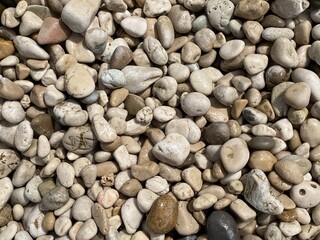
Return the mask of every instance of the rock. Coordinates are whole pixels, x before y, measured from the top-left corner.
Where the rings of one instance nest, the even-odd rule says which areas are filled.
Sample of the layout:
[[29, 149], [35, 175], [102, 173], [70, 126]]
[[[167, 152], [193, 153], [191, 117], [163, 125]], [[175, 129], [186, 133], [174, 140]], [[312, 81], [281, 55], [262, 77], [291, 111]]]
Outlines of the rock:
[[91, 209], [94, 203], [93, 202], [88, 196], [84, 195], [77, 199], [76, 200], [73, 205], [71, 211], [72, 216], [75, 220], [80, 221], [85, 221], [91, 218], [92, 214], [91, 213]]
[[222, 122], [218, 122], [216, 123], [212, 123], [204, 129], [204, 136], [207, 142], [212, 145], [221, 145], [228, 141], [230, 138], [230, 130], [227, 123]]
[[199, 192], [201, 189], [203, 184], [202, 175], [201, 171], [197, 168], [193, 166], [190, 167], [183, 170], [181, 175], [184, 181], [191, 186], [191, 187], [195, 192]]
[[246, 56], [243, 61], [244, 67], [247, 72], [252, 75], [257, 74], [262, 71], [265, 70], [268, 64], [268, 58], [266, 55], [260, 54], [250, 54]]
[[222, 163], [224, 167], [228, 173], [235, 173], [242, 169], [247, 163], [249, 160], [250, 153], [249, 152], [247, 145], [244, 140], [243, 140], [239, 138], [233, 138], [224, 143], [220, 149], [220, 156]]
[[126, 33], [133, 37], [137, 38], [141, 37], [146, 33], [147, 29], [147, 22], [144, 18], [136, 16], [129, 16], [131, 17], [126, 17], [126, 18], [122, 20], [120, 24]]
[[23, 152], [27, 150], [28, 150], [32, 143], [34, 133], [32, 128], [30, 122], [26, 120], [20, 122], [17, 128], [14, 140], [15, 145], [18, 150]]
[[204, 94], [196, 92], [191, 92], [181, 97], [181, 106], [183, 111], [190, 116], [194, 117], [197, 116], [201, 116], [207, 113], [211, 105], [209, 98], [204, 95]]
[[281, 37], [276, 40], [275, 41], [272, 46], [270, 52], [271, 57], [273, 61], [274, 61], [278, 64], [286, 68], [292, 68], [297, 66], [299, 62], [297, 53], [293, 45], [292, 44], [289, 39]]
[[268, 151], [262, 150], [264, 151], [255, 151], [251, 153], [249, 162], [248, 164], [251, 168], [252, 169], [259, 169], [265, 172], [268, 172], [272, 170], [274, 165], [277, 161], [276, 157], [271, 153]]
[[73, 1], [68, 1], [68, 2], [63, 8], [61, 14], [61, 18], [62, 20], [73, 32], [80, 33], [84, 32], [88, 28], [90, 24], [93, 20], [101, 4], [101, 0], [96, 1], [94, 0], [88, 0], [90, 1], [83, 0], [77, 1], [79, 0], [71, 0]]
[[96, 224], [94, 220], [93, 219], [89, 219], [85, 221], [84, 224], [82, 224], [78, 232], [77, 231], [76, 239], [82, 240], [91, 239], [97, 235], [98, 229]]
[[22, 99], [24, 94], [24, 90], [18, 85], [10, 80], [6, 78], [0, 78], [0, 97], [9, 100], [18, 100]]
[[33, 238], [37, 238], [46, 234], [47, 232], [44, 228], [43, 224], [42, 224], [44, 220], [44, 213], [40, 211], [39, 204], [36, 205], [27, 207], [29, 208], [24, 211], [28, 213], [29, 214], [25, 214], [23, 218], [23, 225], [25, 230], [28, 231]]
[[290, 86], [285, 90], [284, 95], [284, 99], [288, 105], [296, 109], [303, 109], [303, 108], [308, 106], [310, 99], [311, 94], [311, 90], [310, 85], [304, 82], [299, 82], [292, 85]]
[[8, 149], [0, 149], [0, 179], [8, 176], [10, 173], [16, 169], [20, 162], [20, 157], [14, 150]]
[[227, 33], [229, 32], [228, 25], [232, 17], [234, 10], [235, 7], [232, 1], [228, 0], [227, 1], [223, 0], [215, 1], [217, 0], [208, 0], [206, 4], [205, 9], [209, 20], [211, 25], [217, 30], [220, 31]]
[[164, 48], [167, 49], [171, 47], [174, 41], [175, 36], [174, 29], [173, 25], [169, 17], [165, 16], [160, 16], [157, 21], [155, 25], [157, 33], [158, 33], [159, 40]]
[[117, 135], [114, 129], [113, 128], [104, 117], [98, 114], [96, 114], [92, 119], [92, 127], [98, 140], [101, 142], [106, 143], [112, 142], [116, 139]]
[[0, 180], [0, 210], [3, 209], [10, 198], [13, 192], [13, 188], [14, 188], [10, 179], [11, 178], [5, 177], [1, 179]]
[[65, 88], [68, 93], [72, 96], [76, 98], [83, 98], [89, 96], [95, 89], [95, 83], [89, 71], [80, 64], [75, 64], [68, 68], [65, 74]]
[[296, 17], [306, 9], [309, 7], [310, 3], [306, 0], [283, 0], [285, 1], [280, 0], [276, 0], [272, 2], [271, 7], [272, 12], [282, 18], [294, 18]]
[[319, 193], [320, 191], [320, 187], [318, 183], [311, 181], [304, 181], [298, 185], [294, 185], [290, 190], [290, 197], [295, 203], [298, 207], [305, 208], [310, 208], [314, 207], [319, 204], [320, 200], [316, 197]]
[[254, 137], [248, 142], [248, 146], [253, 149], [258, 150], [268, 150], [273, 148], [275, 144], [274, 140], [272, 138], [268, 137]]
[[7, 40], [2, 38], [0, 38], [0, 59], [3, 59], [13, 54], [14, 54], [15, 50], [15, 48], [13, 42], [11, 40]]
[[92, 206], [92, 216], [100, 232], [105, 235], [108, 233], [109, 227], [108, 217], [107, 213], [103, 207], [100, 204], [96, 203]]
[[301, 125], [300, 130], [300, 136], [303, 141], [309, 143], [311, 147], [316, 147], [320, 142], [320, 137], [318, 133], [320, 125], [320, 121], [314, 118], [309, 118]]
[[191, 144], [193, 144], [199, 141], [201, 136], [201, 132], [199, 127], [191, 120], [187, 118], [183, 118], [179, 119], [174, 119], [167, 123], [165, 130], [166, 135], [170, 134], [171, 133], [178, 133], [184, 136], [190, 143]]
[[15, 47], [21, 56], [22, 56], [28, 59], [31, 58], [31, 59], [48, 60], [50, 57], [48, 53], [44, 50], [32, 39], [28, 37], [20, 36], [16, 36], [13, 40]]
[[129, 92], [134, 94], [142, 92], [161, 77], [163, 73], [160, 69], [153, 67], [131, 66], [127, 66], [121, 70], [123, 72], [125, 76], [126, 82], [124, 87], [129, 90]]
[[68, 163], [67, 162], [63, 162], [59, 164], [56, 170], [57, 177], [62, 186], [63, 186], [66, 188], [70, 188], [74, 183], [75, 175], [75, 171], [73, 167]]
[[93, 53], [98, 55], [103, 53], [106, 47], [107, 43], [107, 38], [108, 38], [106, 30], [100, 27], [95, 27], [97, 28], [91, 28], [86, 31], [85, 36], [85, 41], [86, 45]]
[[145, 188], [140, 190], [137, 196], [137, 204], [140, 210], [144, 213], [148, 213], [150, 210], [154, 202], [159, 196], [151, 190]]
[[41, 45], [50, 44], [54, 44], [62, 42], [66, 40], [70, 34], [71, 32], [69, 28], [65, 25], [61, 19], [58, 19], [53, 17], [49, 17], [44, 20], [42, 24], [37, 38], [37, 42]]
[[113, 206], [115, 202], [119, 199], [119, 194], [116, 190], [109, 187], [107, 187], [100, 191], [97, 197], [97, 202], [102, 206], [105, 208], [109, 208]]
[[140, 225], [143, 219], [143, 214], [138, 207], [136, 198], [130, 198], [122, 205], [121, 210], [121, 216], [127, 232], [130, 234], [132, 234], [136, 232]]
[[172, 230], [175, 226], [177, 222], [178, 212], [178, 205], [176, 201], [171, 197], [168, 195], [163, 195], [156, 199], [153, 204], [147, 216], [146, 225], [147, 223], [148, 228], [152, 230], [155, 233], [160, 234], [164, 234]]
[[256, 209], [259, 211], [273, 215], [277, 215], [283, 212], [284, 208], [281, 202], [271, 194], [270, 189], [270, 185], [268, 180], [266, 176], [260, 169], [255, 169], [250, 171], [246, 178], [244, 194], [245, 199]]
[[156, 17], [167, 14], [171, 9], [171, 4], [169, 0], [160, 1], [154, 0], [145, 0], [143, 6], [143, 13], [148, 17]]
[[152, 151], [155, 157], [159, 159], [161, 161], [170, 165], [174, 166], [178, 166], [182, 164], [186, 159], [189, 154], [190, 150], [190, 145], [186, 138], [183, 136], [179, 134], [175, 133], [172, 133], [168, 135], [167, 134], [166, 138], [159, 142], [154, 146]]
[[152, 62], [158, 65], [165, 65], [168, 61], [168, 55], [166, 51], [162, 46], [159, 40], [151, 36], [149, 36], [145, 38], [143, 42], [143, 47], [146, 53]]
[[270, 7], [268, 3], [268, 2], [261, 0], [258, 1], [254, 0], [242, 0], [237, 3], [234, 13], [235, 16], [248, 20], [257, 20], [263, 17], [268, 11]]
[[6, 204], [0, 211], [0, 227], [2, 227], [8, 224], [8, 222], [13, 220], [12, 211], [12, 206], [11, 208], [10, 204]]
[[40, 207], [41, 211], [52, 211], [58, 209], [64, 205], [65, 204], [66, 204], [69, 199], [69, 196], [68, 191], [65, 187], [59, 186], [61, 187], [56, 187], [50, 190], [49, 193], [44, 196], [43, 197], [41, 201]]
[[198, 223], [188, 210], [187, 208], [188, 202], [186, 201], [179, 201], [178, 204], [178, 214], [176, 226], [175, 225], [175, 230], [181, 235], [185, 236], [197, 233], [198, 232], [200, 227]]
[[53, 127], [51, 116], [48, 114], [43, 113], [38, 115], [31, 120], [31, 126], [34, 131], [35, 132], [39, 135], [43, 135], [47, 137], [48, 138], [50, 138], [54, 130]]
[[243, 40], [235, 39], [236, 40], [231, 40], [226, 42], [220, 49], [219, 51], [219, 55], [225, 60], [229, 60], [233, 59], [239, 55], [244, 49], [245, 45], [245, 43]]
[[[189, 11], [182, 6], [180, 5], [174, 5], [170, 10], [167, 15], [170, 19], [171, 20], [173, 25], [176, 32], [179, 33], [183, 34], [189, 32], [192, 28], [192, 18]], [[156, 0], [152, 0], [154, 1]]]
[[238, 232], [238, 228], [234, 219], [230, 214], [225, 211], [221, 210], [217, 210], [219, 211], [213, 211], [208, 217], [206, 226], [207, 228], [207, 233], [210, 240], [226, 239], [238, 240], [240, 239], [240, 235]]
[[126, 80], [125, 76], [123, 72], [117, 69], [110, 69], [104, 72], [100, 75], [100, 79], [103, 85], [110, 89], [115, 89], [120, 88], [124, 86], [126, 82]]

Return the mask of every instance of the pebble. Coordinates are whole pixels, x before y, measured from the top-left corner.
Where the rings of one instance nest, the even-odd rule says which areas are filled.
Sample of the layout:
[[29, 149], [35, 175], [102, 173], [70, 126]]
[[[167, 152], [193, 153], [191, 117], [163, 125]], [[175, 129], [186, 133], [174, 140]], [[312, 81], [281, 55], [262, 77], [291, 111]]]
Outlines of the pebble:
[[0, 149], [0, 154], [1, 158], [0, 167], [1, 171], [0, 172], [0, 178], [3, 178], [8, 176], [11, 172], [16, 170], [17, 166], [19, 166], [20, 162], [20, 157], [14, 150], [8, 149]]
[[75, 220], [80, 221], [85, 221], [91, 218], [92, 215], [91, 210], [91, 209], [94, 203], [93, 202], [89, 197], [85, 195], [86, 196], [82, 196], [77, 199], [76, 200], [73, 205], [71, 211], [72, 216]]
[[301, 0], [295, 1], [297, 0], [287, 0], [283, 1], [279, 0], [275, 0], [271, 5], [271, 8], [272, 12], [279, 16], [279, 17], [287, 19], [288, 18], [292, 18], [296, 17], [306, 9], [308, 8], [310, 4], [308, 1]]
[[276, 157], [271, 153], [268, 151], [263, 150], [261, 151], [255, 151], [251, 153], [250, 158], [248, 165], [253, 169], [259, 169], [265, 172], [270, 172], [273, 168], [274, 165], [277, 161]]
[[59, 236], [65, 236], [68, 232], [71, 227], [72, 227], [72, 223], [69, 217], [65, 216], [60, 216], [55, 222], [54, 229], [55, 233]]
[[320, 138], [316, 137], [318, 136], [317, 132], [319, 128], [318, 128], [320, 123], [319, 120], [318, 120], [314, 118], [309, 118], [301, 125], [300, 130], [300, 136], [303, 141], [309, 143], [311, 147], [316, 147], [320, 142]]
[[197, 116], [201, 116], [208, 112], [209, 109], [211, 104], [209, 98], [208, 98], [203, 94], [196, 92], [192, 92], [187, 94], [181, 99], [181, 106], [183, 111], [190, 116], [194, 117]]
[[185, 236], [193, 234], [197, 232], [198, 232], [199, 228], [200, 227], [198, 223], [191, 214], [188, 210], [187, 207], [188, 202], [184, 201], [179, 201], [178, 204], [178, 212], [177, 223], [175, 227], [175, 230], [181, 235]]
[[45, 195], [43, 197], [41, 201], [40, 208], [43, 211], [50, 211], [58, 209], [64, 205], [69, 199], [69, 195], [67, 189], [61, 186], [60, 187], [56, 187], [52, 189]]
[[138, 207], [136, 198], [129, 198], [129, 199], [125, 201], [121, 208], [121, 214], [122, 220], [124, 224], [126, 230], [129, 234], [133, 234], [136, 232], [140, 225], [143, 219], [143, 215], [139, 208]]
[[153, 67], [131, 66], [127, 66], [121, 70], [124, 73], [126, 81], [124, 87], [129, 90], [129, 92], [134, 94], [142, 92], [155, 82], [162, 76], [162, 72], [160, 69]]
[[237, 172], [243, 168], [247, 163], [249, 160], [249, 151], [247, 145], [242, 139], [238, 138], [233, 138], [224, 143], [220, 149], [220, 158], [222, 163], [224, 167], [228, 173], [233, 173]]
[[303, 82], [299, 82], [290, 86], [285, 90], [284, 95], [284, 99], [288, 105], [296, 109], [303, 109], [303, 108], [308, 106], [310, 99], [311, 93], [311, 89], [309, 85], [307, 83]]
[[233, 59], [239, 55], [244, 49], [245, 45], [245, 42], [241, 40], [231, 40], [227, 42], [220, 48], [219, 55], [225, 60], [229, 60]]
[[182, 164], [186, 159], [190, 151], [190, 145], [187, 139], [183, 136], [177, 133], [171, 133], [166, 136], [166, 138], [159, 142], [154, 146], [152, 151], [155, 157], [159, 159], [161, 161], [170, 165], [174, 166], [178, 166]]
[[171, 4], [169, 0], [165, 0], [160, 2], [155, 0], [145, 0], [143, 6], [143, 13], [148, 17], [156, 17], [164, 15], [168, 13], [171, 9]]
[[268, 180], [266, 176], [260, 169], [255, 169], [250, 171], [247, 177], [245, 185], [244, 196], [247, 201], [256, 209], [262, 212], [270, 214], [275, 215], [279, 214], [283, 212], [284, 208], [280, 201], [276, 198], [270, 193], [270, 185]]
[[255, 75], [253, 74], [257, 74], [262, 71], [266, 69], [268, 64], [268, 58], [266, 55], [258, 54], [249, 54], [244, 58], [243, 62], [245, 70], [250, 74]]
[[37, 38], [37, 42], [41, 45], [50, 44], [54, 44], [62, 42], [66, 40], [70, 34], [70, 29], [65, 25], [61, 19], [59, 19], [52, 17], [48, 17], [42, 22], [41, 27]]
[[169, 76], [161, 77], [161, 78], [155, 82], [152, 88], [152, 92], [155, 97], [162, 101], [167, 101], [173, 98], [177, 90], [178, 86], [178, 85], [175, 79]]
[[320, 186], [316, 182], [310, 181], [304, 181], [299, 184], [293, 186], [290, 190], [290, 197], [295, 203], [298, 207], [305, 208], [309, 208], [314, 207], [320, 202], [319, 199], [314, 197], [315, 196], [319, 193]]
[[190, 82], [191, 86], [195, 89], [195, 91], [203, 94], [207, 96], [211, 94], [213, 90], [213, 86], [211, 77], [204, 71], [202, 70], [196, 70], [192, 72], [190, 76]]
[[61, 185], [67, 188], [71, 187], [73, 184], [75, 177], [75, 172], [73, 167], [69, 163], [63, 162], [59, 164], [56, 170], [57, 178], [58, 178]]
[[282, 28], [272, 27], [268, 27], [264, 29], [261, 35], [263, 39], [273, 42], [277, 39], [281, 37], [286, 38], [291, 40], [294, 36], [294, 32], [289, 28]]
[[201, 171], [198, 168], [194, 167], [190, 167], [183, 170], [181, 175], [183, 180], [188, 184], [189, 184], [192, 189], [196, 192], [200, 191], [202, 187], [203, 184], [202, 175]]
[[147, 216], [146, 223], [148, 227], [149, 228], [155, 233], [160, 234], [164, 234], [170, 231], [176, 226], [178, 215], [178, 205], [176, 201], [171, 197], [168, 195], [163, 195], [156, 199], [152, 205], [152, 206]]
[[147, 29], [147, 22], [144, 18], [136, 16], [129, 16], [131, 17], [127, 17], [120, 22], [121, 27], [123, 28], [126, 33], [133, 37], [141, 37], [146, 33]]
[[[169, 17], [173, 24], [174, 28], [177, 33], [181, 33], [181, 34], [189, 32], [192, 28], [192, 19], [190, 14], [189, 11], [182, 6], [180, 5], [173, 5], [167, 15]], [[152, 1], [155, 2], [155, 0]], [[167, 2], [167, 1], [168, 0], [164, 1]]]
[[20, 55], [28, 59], [48, 60], [50, 56], [49, 55], [46, 51], [41, 48], [34, 40], [28, 37], [22, 36], [16, 36], [13, 40], [14, 45]]
[[270, 7], [268, 3], [264, 1], [261, 0], [257, 1], [249, 0], [245, 0], [243, 1], [239, 1], [236, 5], [236, 7], [234, 13], [235, 16], [248, 20], [257, 20], [264, 16], [268, 11]]
[[273, 148], [275, 144], [274, 140], [272, 138], [268, 137], [254, 137], [248, 142], [248, 146], [253, 149], [258, 150], [268, 150]]
[[213, 89], [213, 94], [216, 99], [222, 104], [226, 106], [231, 106], [235, 101], [238, 97], [238, 95], [237, 90], [233, 87], [225, 85], [219, 85]]
[[23, 220], [25, 228], [33, 238], [36, 238], [46, 234], [47, 232], [42, 224], [44, 221], [44, 213], [41, 212], [39, 206], [39, 204], [36, 205], [27, 207], [29, 208], [25, 211], [29, 214], [26, 214], [24, 215]]
[[97, 235], [98, 229], [96, 224], [94, 220], [92, 219], [88, 219], [82, 224], [77, 233], [76, 238], [77, 239], [82, 240], [91, 239]]
[[33, 130], [29, 121], [25, 120], [21, 122], [18, 125], [14, 139], [14, 142], [17, 149], [22, 152], [28, 150], [32, 143], [33, 135], [34, 134]]
[[191, 42], [188, 42], [182, 47], [181, 52], [181, 57], [182, 61], [188, 64], [196, 63], [200, 58], [201, 54], [201, 49], [195, 44]]
[[109, 208], [113, 206], [115, 202], [119, 199], [119, 193], [114, 189], [112, 189], [108, 187], [106, 188], [105, 188], [101, 191], [99, 193], [97, 197], [97, 200], [99, 204], [105, 208]]
[[[63, 8], [61, 14], [61, 18], [62, 20], [73, 32], [80, 33], [84, 32], [88, 28], [94, 17], [98, 11], [99, 8], [101, 3], [101, 0], [95, 1], [89, 0], [91, 1], [86, 1], [82, 0], [80, 1], [72, 0], [67, 3]], [[86, 11], [83, 10], [86, 9]]]
[[270, 55], [273, 61], [282, 66], [286, 68], [292, 68], [297, 66], [298, 64], [298, 56], [296, 51], [289, 39], [281, 37], [274, 41], [270, 51]]
[[0, 210], [3, 209], [10, 198], [13, 192], [14, 187], [13, 186], [11, 181], [10, 178], [6, 177], [5, 177], [1, 179], [0, 180]]
[[190, 186], [190, 185], [184, 182], [180, 182], [182, 183], [178, 183], [173, 186], [172, 189], [173, 194], [180, 200], [187, 200], [193, 197], [194, 196], [194, 192]]
[[68, 68], [65, 74], [65, 88], [68, 93], [72, 96], [76, 98], [81, 98], [89, 96], [94, 90], [95, 88], [95, 83], [88, 70], [86, 70], [83, 66], [79, 64], [76, 64]]
[[219, 31], [224, 31], [222, 32], [228, 33], [228, 25], [232, 17], [235, 7], [232, 1], [226, 0], [228, 1], [218, 0], [220, 1], [209, 0], [206, 4], [205, 8], [209, 21], [213, 28], [214, 28]]

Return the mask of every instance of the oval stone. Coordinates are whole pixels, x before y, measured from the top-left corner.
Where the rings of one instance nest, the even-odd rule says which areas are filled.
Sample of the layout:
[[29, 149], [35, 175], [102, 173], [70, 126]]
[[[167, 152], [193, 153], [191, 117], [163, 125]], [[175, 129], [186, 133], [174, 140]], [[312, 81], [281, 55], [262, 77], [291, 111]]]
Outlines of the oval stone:
[[146, 221], [148, 227], [154, 232], [158, 234], [164, 234], [172, 230], [175, 226], [177, 221], [178, 211], [178, 205], [176, 201], [171, 197], [168, 195], [163, 195], [156, 199], [151, 208]]
[[270, 137], [263, 137], [257, 136], [259, 137], [254, 137], [248, 142], [248, 146], [253, 149], [258, 150], [267, 150], [272, 149], [275, 145], [275, 141]]
[[240, 240], [240, 236], [238, 232], [238, 228], [236, 223], [234, 219], [230, 214], [225, 211], [221, 210], [217, 211], [215, 211], [211, 213], [207, 220], [207, 233], [210, 240]]

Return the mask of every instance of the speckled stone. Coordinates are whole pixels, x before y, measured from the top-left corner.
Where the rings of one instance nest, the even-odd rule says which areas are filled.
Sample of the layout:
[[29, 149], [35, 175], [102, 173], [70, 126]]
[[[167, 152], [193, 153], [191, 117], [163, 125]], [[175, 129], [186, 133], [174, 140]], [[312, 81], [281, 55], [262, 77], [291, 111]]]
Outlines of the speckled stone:
[[148, 227], [149, 228], [154, 232], [158, 234], [164, 234], [172, 230], [175, 226], [177, 222], [178, 212], [178, 205], [176, 201], [171, 197], [168, 195], [163, 195], [156, 199], [151, 208], [148, 214], [146, 222]]
[[225, 211], [221, 210], [219, 210], [211, 213], [208, 217], [206, 227], [207, 225], [207, 233], [210, 240], [240, 240], [240, 235], [238, 232], [238, 228], [236, 223], [234, 219], [230, 214]]

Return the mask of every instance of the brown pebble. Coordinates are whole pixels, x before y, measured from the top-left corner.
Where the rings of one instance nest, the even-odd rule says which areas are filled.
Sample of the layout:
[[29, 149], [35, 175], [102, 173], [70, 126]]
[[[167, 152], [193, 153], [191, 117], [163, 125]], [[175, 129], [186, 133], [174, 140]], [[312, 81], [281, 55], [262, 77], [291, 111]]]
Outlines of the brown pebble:
[[102, 150], [112, 152], [117, 149], [121, 144], [122, 146], [122, 142], [121, 137], [118, 136], [113, 142], [109, 143], [104, 143], [100, 142], [100, 146]]
[[101, 177], [109, 173], [115, 173], [119, 172], [119, 167], [112, 161], [107, 161], [102, 163], [96, 164], [97, 170], [97, 177]]
[[52, 231], [54, 228], [55, 220], [56, 220], [55, 216], [53, 212], [47, 212], [44, 217], [43, 222], [43, 226], [44, 230], [48, 231]]
[[292, 210], [284, 210], [281, 214], [277, 215], [278, 219], [283, 222], [291, 222], [297, 219], [298, 217], [295, 209], [290, 209]]
[[133, 178], [125, 182], [120, 189], [119, 192], [129, 197], [133, 197], [137, 196], [138, 192], [142, 189], [142, 185], [141, 184], [137, 179]]
[[127, 97], [129, 93], [129, 91], [128, 90], [124, 88], [119, 88], [121, 89], [116, 89], [111, 92], [110, 96], [110, 100], [109, 102], [111, 107], [116, 107], [120, 105]]
[[272, 170], [273, 168], [273, 166], [277, 161], [276, 157], [270, 152], [268, 151], [263, 150], [259, 151], [256, 151], [252, 152], [250, 157], [248, 165], [253, 169], [259, 169], [265, 172], [268, 172]]
[[110, 62], [110, 68], [115, 69], [121, 69], [128, 65], [132, 60], [133, 56], [133, 54], [131, 50], [127, 47], [123, 46], [118, 46], [114, 51], [111, 57]]
[[47, 107], [44, 101], [44, 97], [43, 96], [46, 89], [46, 87], [39, 85], [35, 85], [32, 90], [30, 94], [30, 99], [33, 104], [40, 108], [45, 108]]
[[176, 201], [171, 197], [168, 195], [163, 195], [156, 199], [151, 208], [147, 216], [146, 224], [152, 231], [158, 234], [164, 234], [172, 230], [175, 226], [177, 222], [178, 214], [178, 205]]
[[160, 169], [157, 163], [151, 161], [141, 164], [139, 164], [132, 166], [131, 171], [132, 174], [134, 178], [135, 178], [142, 182], [142, 181], [146, 181], [147, 179], [151, 178], [159, 173]]
[[19, 100], [23, 98], [24, 94], [24, 90], [19, 86], [10, 80], [6, 78], [2, 78], [0, 82], [0, 97], [9, 100]]
[[6, 225], [10, 220], [11, 222], [13, 218], [12, 215], [12, 207], [8, 204], [6, 204], [0, 211], [0, 227], [2, 227]]
[[42, 113], [33, 118], [31, 122], [31, 126], [34, 131], [40, 136], [41, 135], [45, 135], [49, 139], [54, 131], [51, 117], [49, 114], [43, 113]]
[[15, 50], [13, 43], [11, 40], [6, 40], [2, 38], [0, 38], [0, 60], [5, 58], [6, 57], [11, 55], [14, 54]]
[[126, 98], [124, 102], [125, 106], [125, 108], [128, 112], [130, 115], [135, 116], [139, 110], [140, 110], [144, 107], [145, 107], [144, 99], [134, 94], [129, 94]]

